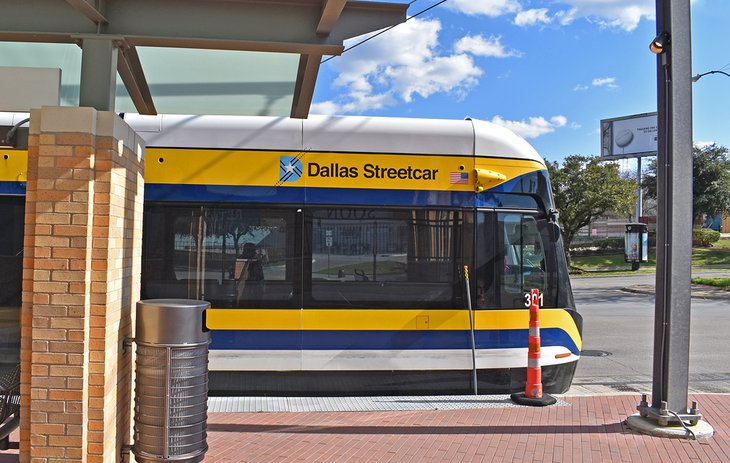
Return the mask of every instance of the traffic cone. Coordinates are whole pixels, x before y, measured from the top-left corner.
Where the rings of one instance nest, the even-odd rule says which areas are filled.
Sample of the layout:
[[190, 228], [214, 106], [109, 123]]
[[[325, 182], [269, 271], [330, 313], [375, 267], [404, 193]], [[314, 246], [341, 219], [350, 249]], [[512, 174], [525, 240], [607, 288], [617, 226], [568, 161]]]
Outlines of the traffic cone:
[[524, 393], [513, 393], [510, 397], [514, 402], [522, 405], [541, 406], [551, 405], [557, 402], [556, 398], [548, 394], [543, 394], [542, 387], [540, 357], [541, 359], [540, 346], [539, 315], [540, 293], [538, 289], [532, 289], [530, 293], [530, 317], [529, 326], [528, 349], [527, 379]]

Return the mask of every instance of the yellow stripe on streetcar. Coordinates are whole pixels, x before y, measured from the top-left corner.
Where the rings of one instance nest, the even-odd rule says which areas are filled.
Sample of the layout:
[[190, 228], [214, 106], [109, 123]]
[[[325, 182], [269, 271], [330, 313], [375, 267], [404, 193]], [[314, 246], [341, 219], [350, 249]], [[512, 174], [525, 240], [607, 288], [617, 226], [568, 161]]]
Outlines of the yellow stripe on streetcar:
[[[172, 184], [246, 186], [271, 187], [278, 186], [328, 188], [365, 188], [452, 191], [475, 191], [475, 168], [494, 172], [497, 177], [488, 183], [490, 187], [527, 173], [543, 169], [543, 165], [536, 161], [467, 156], [429, 156], [320, 152], [306, 152], [302, 153], [270, 151], [170, 148], [149, 148], [146, 153], [145, 174], [147, 183]], [[300, 178], [280, 183], [281, 156], [298, 158], [302, 172]], [[452, 181], [451, 173], [468, 173], [468, 179], [465, 183]], [[245, 170], [240, 169], [240, 165], [247, 165]]]
[[301, 330], [301, 310], [297, 309], [212, 309], [206, 310], [206, 325], [209, 329], [218, 330]]
[[10, 150], [0, 149], [0, 181], [15, 182], [23, 182], [27, 181], [27, 171], [28, 157], [27, 150]]

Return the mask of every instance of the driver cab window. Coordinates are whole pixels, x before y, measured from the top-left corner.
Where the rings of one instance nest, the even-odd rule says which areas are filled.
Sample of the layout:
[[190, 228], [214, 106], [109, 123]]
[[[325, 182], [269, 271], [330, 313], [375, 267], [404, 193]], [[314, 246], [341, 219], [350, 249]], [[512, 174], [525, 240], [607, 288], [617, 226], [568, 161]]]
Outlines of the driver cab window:
[[545, 258], [540, 235], [535, 218], [531, 216], [518, 213], [499, 213], [498, 218], [498, 232], [501, 236], [502, 246], [498, 251], [502, 251], [503, 272], [501, 277], [503, 298], [512, 302], [516, 297], [519, 302], [523, 301], [524, 293], [534, 288], [544, 291], [545, 281]]
[[478, 228], [477, 275], [478, 280], [477, 293], [477, 308], [520, 308], [524, 306], [524, 294], [535, 287], [544, 293], [546, 286], [546, 262], [544, 245], [538, 222], [533, 214], [517, 212], [487, 212], [481, 215]]

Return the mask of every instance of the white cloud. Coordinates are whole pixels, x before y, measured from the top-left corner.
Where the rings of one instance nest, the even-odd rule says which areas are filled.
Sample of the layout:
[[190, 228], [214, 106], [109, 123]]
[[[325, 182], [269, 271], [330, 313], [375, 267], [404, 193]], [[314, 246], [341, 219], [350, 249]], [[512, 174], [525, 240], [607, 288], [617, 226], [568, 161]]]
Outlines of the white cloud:
[[566, 116], [559, 115], [552, 117], [550, 120], [551, 124], [552, 124], [557, 127], [562, 127], [566, 125], [567, 124], [567, 120]]
[[567, 25], [579, 18], [586, 18], [597, 23], [602, 27], [611, 28], [619, 28], [629, 32], [634, 30], [642, 19], [649, 20], [655, 20], [655, 0], [560, 0], [570, 7], [566, 10], [558, 12], [555, 16], [562, 25]]
[[522, 8], [518, 0], [452, 0], [445, 3], [444, 6], [468, 15], [483, 15], [491, 17], [497, 17], [506, 14], [519, 12]]
[[[416, 94], [424, 98], [437, 93], [453, 94], [458, 98], [463, 97], [469, 89], [476, 85], [483, 72], [474, 62], [473, 57], [464, 50], [449, 54], [438, 54], [440, 24], [439, 20], [425, 20], [413, 19], [389, 31], [387, 40], [373, 40], [332, 61], [332, 68], [339, 74], [332, 84], [344, 90], [342, 95], [334, 100], [314, 103], [311, 109], [312, 114], [355, 113], [394, 105], [400, 101], [411, 102]], [[349, 42], [363, 40], [359, 38]]]
[[697, 141], [693, 144], [697, 147], [701, 149], [712, 145], [717, 143], [714, 141]]
[[518, 26], [531, 26], [540, 23], [544, 24], [548, 24], [553, 20], [548, 15], [548, 8], [540, 8], [538, 9], [534, 9], [524, 10], [517, 13], [514, 20], [514, 24]]
[[333, 115], [338, 114], [342, 112], [340, 105], [332, 101], [323, 101], [325, 102], [313, 103], [311, 104], [310, 109], [311, 114], [328, 115]]
[[407, 102], [411, 102], [414, 92], [425, 98], [437, 92], [455, 92], [463, 96], [463, 91], [477, 84], [477, 77], [482, 74], [482, 70], [475, 66], [470, 56], [463, 54], [442, 57], [434, 57], [412, 68], [401, 66], [390, 66], [386, 68], [384, 73], [392, 83], [393, 90]]
[[501, 42], [501, 36], [491, 36], [487, 39], [480, 35], [474, 36], [466, 36], [461, 39], [455, 44], [454, 48], [457, 53], [469, 53], [478, 56], [503, 58], [510, 57], [518, 57], [523, 55], [519, 51], [513, 50], [507, 50]]
[[519, 26], [529, 26], [539, 24], [548, 24], [555, 20], [562, 25], [568, 25], [580, 18], [586, 18], [602, 27], [622, 29], [629, 32], [634, 30], [641, 20], [655, 20], [655, 0], [553, 0], [551, 4], [564, 5], [563, 9], [550, 16], [548, 8], [525, 9], [519, 0], [451, 0], [443, 5], [464, 14], [475, 16], [497, 17], [509, 14], [515, 14], [514, 23]]
[[530, 117], [526, 120], [516, 121], [506, 120], [498, 115], [492, 118], [491, 122], [511, 130], [521, 137], [528, 138], [535, 138], [548, 133], [554, 132], [556, 128], [564, 127], [567, 123], [567, 117], [560, 115], [554, 116], [547, 120], [543, 116], [534, 117]]
[[393, 105], [396, 101], [392, 94], [388, 93], [372, 94], [368, 94], [364, 92], [351, 92], [347, 98], [340, 102], [328, 101], [311, 104], [311, 114], [332, 115], [350, 113], [359, 113], [366, 109], [378, 109]]
[[601, 87], [616, 88], [619, 86], [615, 84], [616, 78], [614, 77], [605, 77], [601, 78], [593, 78], [591, 85], [594, 87]]
[[573, 91], [585, 91], [592, 87], [604, 87], [612, 89], [615, 89], [619, 87], [616, 83], [616, 77], [602, 77], [600, 78], [594, 78], [590, 85], [579, 84], [574, 87]]

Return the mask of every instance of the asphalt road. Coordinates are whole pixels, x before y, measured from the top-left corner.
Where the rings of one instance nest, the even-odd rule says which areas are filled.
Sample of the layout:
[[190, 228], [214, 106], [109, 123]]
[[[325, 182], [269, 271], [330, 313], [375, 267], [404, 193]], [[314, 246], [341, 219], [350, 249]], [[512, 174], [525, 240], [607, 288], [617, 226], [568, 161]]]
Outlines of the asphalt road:
[[[654, 284], [655, 275], [637, 275], [610, 277], [579, 277], [571, 279], [577, 308], [584, 318], [583, 353], [576, 372], [575, 385], [601, 385], [611, 387], [618, 391], [651, 392], [653, 360], [654, 314], [655, 296], [650, 294], [633, 294], [622, 289], [634, 285]], [[730, 392], [730, 344], [726, 341], [730, 332], [730, 298], [707, 300], [692, 297], [690, 337], [690, 390], [698, 392]], [[726, 277], [728, 273], [714, 272]]]

